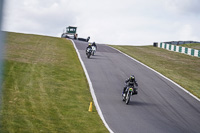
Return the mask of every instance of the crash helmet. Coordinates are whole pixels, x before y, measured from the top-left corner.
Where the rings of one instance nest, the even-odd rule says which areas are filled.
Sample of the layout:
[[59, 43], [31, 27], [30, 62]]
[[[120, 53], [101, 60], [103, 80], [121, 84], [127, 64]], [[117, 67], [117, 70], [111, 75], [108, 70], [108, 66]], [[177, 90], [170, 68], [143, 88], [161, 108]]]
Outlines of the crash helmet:
[[131, 75], [130, 78], [131, 82], [132, 81], [135, 79], [134, 75]]
[[91, 46], [91, 43], [87, 44], [90, 46]]

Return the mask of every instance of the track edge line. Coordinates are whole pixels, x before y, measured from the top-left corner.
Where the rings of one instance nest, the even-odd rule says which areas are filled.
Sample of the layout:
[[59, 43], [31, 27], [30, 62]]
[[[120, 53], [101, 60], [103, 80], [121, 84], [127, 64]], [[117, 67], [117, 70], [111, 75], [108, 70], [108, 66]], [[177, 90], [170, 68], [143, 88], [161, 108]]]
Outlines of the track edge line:
[[92, 95], [93, 100], [98, 113], [103, 122], [105, 126], [108, 130], [110, 133], [114, 133], [108, 125], [104, 118], [103, 114], [99, 106], [96, 96], [94, 92], [93, 86], [88, 73], [86, 68], [81, 58], [80, 53], [79, 53], [77, 48], [73, 40], [71, 39], [70, 39], [72, 42], [77, 54], [80, 61], [83, 69], [84, 71], [89, 85], [90, 91]]

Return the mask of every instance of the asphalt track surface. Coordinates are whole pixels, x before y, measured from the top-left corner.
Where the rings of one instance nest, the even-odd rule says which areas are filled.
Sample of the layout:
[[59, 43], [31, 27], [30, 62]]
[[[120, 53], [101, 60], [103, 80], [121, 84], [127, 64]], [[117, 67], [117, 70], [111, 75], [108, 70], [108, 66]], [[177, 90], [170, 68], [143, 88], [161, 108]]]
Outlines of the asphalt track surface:
[[[89, 59], [86, 57], [85, 50], [88, 44], [89, 43], [74, 40], [74, 42], [78, 50], [87, 70], [93, 86], [96, 97], [106, 122], [109, 126], [113, 132], [118, 133], [200, 133], [200, 102], [175, 85], [158, 74], [149, 69], [137, 62], [131, 59], [106, 45], [97, 45], [97, 53]], [[139, 85], [138, 91], [138, 95], [132, 96], [129, 105], [126, 105], [122, 100], [121, 94], [125, 79], [126, 79], [132, 74], [134, 74]]]

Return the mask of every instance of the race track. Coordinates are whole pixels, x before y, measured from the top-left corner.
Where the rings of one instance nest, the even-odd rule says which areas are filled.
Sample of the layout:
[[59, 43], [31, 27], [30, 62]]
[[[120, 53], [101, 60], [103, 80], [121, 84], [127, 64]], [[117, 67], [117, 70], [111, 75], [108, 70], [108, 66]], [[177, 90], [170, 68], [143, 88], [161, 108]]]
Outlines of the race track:
[[[74, 40], [74, 42], [82, 59], [84, 63], [92, 83], [96, 97], [106, 122], [112, 130], [113, 132], [118, 133], [200, 133], [200, 102], [172, 83], [153, 71], [149, 69], [137, 62], [131, 59], [106, 45], [97, 45], [97, 53], [89, 59], [87, 58], [85, 53], [85, 49], [88, 43]], [[132, 74], [134, 74], [139, 85], [138, 92], [138, 96], [133, 96], [129, 105], [126, 105], [122, 100], [121, 94], [125, 79], [126, 79]]]

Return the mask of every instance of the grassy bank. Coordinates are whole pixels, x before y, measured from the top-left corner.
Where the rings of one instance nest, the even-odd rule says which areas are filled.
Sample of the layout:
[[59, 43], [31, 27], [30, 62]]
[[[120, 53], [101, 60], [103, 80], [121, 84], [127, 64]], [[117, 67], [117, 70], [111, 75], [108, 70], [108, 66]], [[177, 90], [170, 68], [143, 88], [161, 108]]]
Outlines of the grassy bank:
[[189, 91], [193, 94], [200, 98], [200, 58], [190, 56], [183, 54], [178, 53], [169, 51], [159, 48], [151, 46], [112, 46], [114, 47], [129, 55], [147, 65], [171, 79]]
[[52, 132], [63, 133], [61, 132], [71, 133], [108, 132], [98, 115], [97, 111], [93, 107], [93, 112], [88, 112], [89, 103], [92, 99], [84, 72], [83, 71], [75, 51], [71, 42], [65, 39], [33, 35], [12, 33], [8, 33], [6, 43], [5, 67], [3, 85], [3, 106], [1, 112], [1, 124], [0, 133], [15, 133], [32, 132], [36, 133], [41, 132]]
[[181, 46], [195, 49], [200, 50], [200, 43], [193, 43], [191, 44], [184, 44], [179, 46]]

